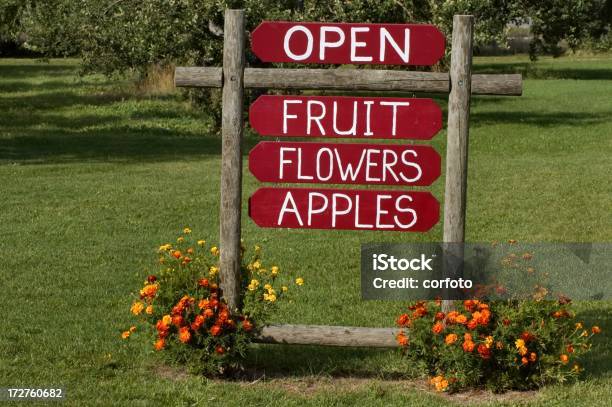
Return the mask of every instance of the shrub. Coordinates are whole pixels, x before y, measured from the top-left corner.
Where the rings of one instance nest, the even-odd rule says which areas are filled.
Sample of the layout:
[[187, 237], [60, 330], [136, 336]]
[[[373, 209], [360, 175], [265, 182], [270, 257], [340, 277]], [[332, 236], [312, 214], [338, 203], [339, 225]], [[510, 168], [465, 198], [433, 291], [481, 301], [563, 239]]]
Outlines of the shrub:
[[401, 327], [409, 328], [409, 332], [400, 331], [397, 340], [405, 357], [425, 369], [431, 377], [430, 383], [439, 391], [455, 391], [463, 388], [483, 386], [497, 392], [513, 389], [522, 390], [537, 388], [545, 384], [563, 382], [580, 374], [579, 357], [590, 349], [590, 338], [602, 331], [596, 325], [588, 331], [581, 322], [576, 322], [569, 298], [562, 298], [558, 301], [512, 301], [487, 303], [479, 300], [468, 300], [456, 303], [456, 309], [447, 313], [441, 312], [441, 301], [417, 302], [409, 306], [408, 312], [399, 316], [396, 323]]
[[[140, 319], [141, 323], [155, 333], [154, 349], [168, 354], [172, 360], [187, 365], [194, 370], [207, 374], [227, 374], [241, 369], [249, 344], [262, 327], [278, 302], [284, 299], [289, 289], [279, 281], [279, 267], [265, 268], [261, 257], [261, 248], [256, 245], [247, 262], [243, 247], [242, 286], [244, 305], [240, 311], [230, 310], [224, 300], [219, 286], [218, 247], [208, 245], [204, 240], [193, 240], [190, 228], [185, 228], [175, 244], [162, 244], [158, 250], [160, 272], [148, 275], [131, 306], [131, 312]], [[121, 334], [124, 339], [128, 339], [137, 328], [133, 327]], [[303, 285], [303, 279], [297, 278], [295, 285]]]

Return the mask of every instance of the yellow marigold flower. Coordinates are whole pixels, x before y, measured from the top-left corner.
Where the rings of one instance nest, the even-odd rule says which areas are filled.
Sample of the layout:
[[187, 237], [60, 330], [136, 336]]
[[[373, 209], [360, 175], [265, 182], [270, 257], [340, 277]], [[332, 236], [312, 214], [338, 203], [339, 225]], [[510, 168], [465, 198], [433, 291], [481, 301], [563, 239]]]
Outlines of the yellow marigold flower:
[[523, 346], [518, 349], [518, 351], [521, 356], [525, 356], [528, 352], [528, 351], [527, 347]]
[[145, 310], [146, 314], [150, 314], [149, 315], [153, 314], [153, 307], [152, 305], [148, 305]]
[[218, 256], [219, 254], [219, 250], [216, 246], [212, 246], [214, 247], [211, 247], [210, 251], [213, 256]]
[[518, 339], [515, 341], [515, 345], [517, 349], [521, 349], [519, 348], [525, 347], [525, 341], [522, 339]]
[[140, 315], [144, 308], [144, 304], [142, 302], [138, 301], [137, 301], [133, 303], [130, 310], [135, 315]]
[[269, 302], [273, 302], [276, 301], [277, 298], [275, 294], [269, 294], [267, 299]]
[[136, 327], [135, 326], [131, 326], [129, 329], [129, 332], [132, 333], [136, 331]]
[[121, 334], [121, 338], [124, 339], [128, 339], [130, 335], [130, 331], [125, 331]]
[[258, 254], [260, 253], [261, 249], [262, 248], [258, 245], [255, 245], [254, 248], [255, 253]]
[[287, 292], [288, 291], [288, 287], [286, 286], [282, 286], [282, 288], [281, 288], [283, 292]]
[[493, 344], [494, 340], [493, 336], [487, 336], [485, 339], [485, 345], [487, 348], [491, 348]]
[[249, 291], [254, 291], [257, 287], [252, 284], [249, 284], [247, 287]]
[[268, 290], [268, 294], [273, 295], [277, 294], [276, 293], [276, 292], [273, 288], [269, 288]]
[[279, 268], [277, 266], [273, 266], [271, 269], [271, 274], [273, 277], [277, 276], [279, 272]]
[[579, 322], [575, 324], [575, 329], [578, 330], [583, 328], [583, 324], [580, 322]]
[[257, 287], [260, 284], [258, 280], [254, 279], [252, 281], [251, 279], [251, 284]]
[[295, 281], [295, 282], [298, 286], [302, 286], [304, 283], [304, 279], [300, 277], [298, 277]]
[[193, 231], [188, 227], [186, 227], [183, 229], [183, 233], [188, 234], [189, 234]]
[[265, 290], [269, 290], [273, 287], [269, 284], [265, 284], [264, 287]]
[[204, 240], [198, 240], [197, 243], [200, 247], [204, 247], [206, 243], [206, 241]]
[[177, 238], [177, 243], [183, 243], [185, 240], [182, 236]]
[[167, 326], [170, 326], [172, 323], [172, 317], [169, 315], [164, 315], [162, 318], [162, 323]]
[[214, 266], [211, 266], [209, 270], [209, 275], [211, 276], [215, 276], [219, 271], [218, 267]]
[[165, 251], [169, 251], [172, 247], [172, 245], [170, 244], [164, 244], [159, 247], [159, 250], [160, 252]]
[[579, 365], [578, 364], [574, 364], [572, 367], [572, 371], [577, 373], [580, 372], [581, 369]]
[[258, 269], [261, 267], [261, 262], [258, 260], [256, 260], [253, 264], [253, 268], [257, 270]]
[[581, 334], [580, 333], [580, 337], [584, 337], [588, 336], [588, 334], [587, 330], [583, 330]]

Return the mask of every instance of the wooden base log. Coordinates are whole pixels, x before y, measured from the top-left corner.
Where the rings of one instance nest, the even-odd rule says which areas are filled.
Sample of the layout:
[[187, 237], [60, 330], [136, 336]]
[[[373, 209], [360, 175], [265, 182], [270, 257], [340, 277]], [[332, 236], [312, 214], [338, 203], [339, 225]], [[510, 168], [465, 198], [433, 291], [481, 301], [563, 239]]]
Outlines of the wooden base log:
[[254, 340], [259, 343], [279, 344], [314, 345], [349, 347], [367, 347], [390, 348], [397, 348], [396, 336], [402, 329], [405, 333], [406, 329], [394, 328], [375, 328], [355, 327], [333, 326], [311, 325], [269, 325], [264, 327], [259, 337]]

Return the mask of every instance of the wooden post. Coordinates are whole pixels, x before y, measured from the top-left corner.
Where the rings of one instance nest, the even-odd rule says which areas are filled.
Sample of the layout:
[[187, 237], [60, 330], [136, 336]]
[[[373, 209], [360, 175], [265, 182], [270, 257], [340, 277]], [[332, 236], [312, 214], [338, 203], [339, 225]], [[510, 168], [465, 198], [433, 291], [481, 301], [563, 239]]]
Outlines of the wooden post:
[[242, 10], [229, 10], [225, 10], [223, 61], [222, 122], [222, 152], [220, 198], [220, 272], [223, 295], [230, 309], [234, 311], [240, 307], [241, 230], [242, 164], [243, 102], [244, 87], [243, 82], [245, 46], [244, 14]]
[[[445, 259], [446, 275], [461, 276], [463, 258], [463, 246], [465, 235], [466, 198], [467, 180], [468, 148], [470, 106], [473, 29], [474, 17], [469, 15], [455, 15], [453, 19], [453, 25], [450, 76], [451, 86], [448, 107], [445, 199], [444, 204], [444, 219], [443, 240], [445, 244]], [[447, 300], [443, 302], [442, 308], [446, 311], [452, 308], [452, 301]]]

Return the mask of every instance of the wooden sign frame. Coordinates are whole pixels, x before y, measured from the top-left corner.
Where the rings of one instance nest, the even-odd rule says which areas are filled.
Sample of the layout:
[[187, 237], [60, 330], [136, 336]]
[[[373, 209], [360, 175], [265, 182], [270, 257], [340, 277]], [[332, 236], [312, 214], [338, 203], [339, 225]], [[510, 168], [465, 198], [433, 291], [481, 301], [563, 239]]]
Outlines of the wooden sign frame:
[[[174, 84], [178, 87], [199, 87], [222, 88], [222, 153], [220, 221], [220, 261], [221, 287], [229, 307], [234, 310], [240, 308], [240, 262], [242, 182], [243, 97], [245, 88], [284, 89], [330, 89], [348, 91], [360, 90], [379, 91], [403, 91], [437, 93], [449, 93], [447, 129], [446, 176], [444, 200], [443, 241], [450, 243], [464, 243], [465, 224], [470, 102], [471, 94], [518, 96], [522, 95], [522, 78], [520, 74], [471, 75], [474, 17], [469, 15], [454, 15], [453, 24], [450, 73], [440, 73], [391, 70], [245, 68], [245, 37], [244, 10], [229, 10], [225, 10], [223, 67], [176, 67]], [[397, 347], [395, 336], [399, 330], [391, 328], [372, 328], [310, 325], [274, 325], [264, 327], [258, 342], [312, 345], [386, 347]], [[447, 258], [463, 258], [458, 245], [449, 245], [453, 255]], [[459, 274], [461, 264], [445, 264]], [[443, 308], [452, 308], [452, 301], [444, 301]]]

